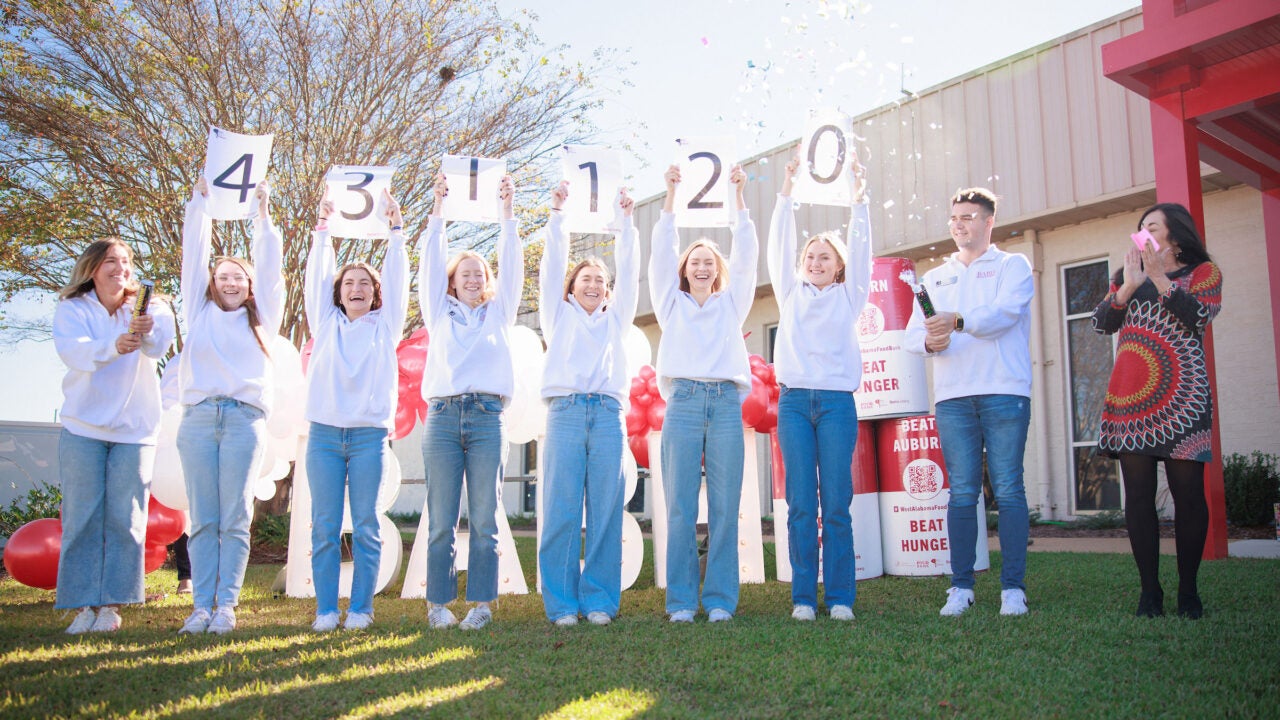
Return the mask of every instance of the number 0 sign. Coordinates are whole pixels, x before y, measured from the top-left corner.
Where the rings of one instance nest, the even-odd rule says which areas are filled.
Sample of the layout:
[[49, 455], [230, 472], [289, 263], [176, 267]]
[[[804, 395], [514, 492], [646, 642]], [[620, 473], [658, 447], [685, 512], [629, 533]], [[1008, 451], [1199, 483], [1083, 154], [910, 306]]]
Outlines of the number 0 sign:
[[239, 220], [253, 217], [258, 210], [253, 190], [266, 178], [274, 135], [243, 135], [211, 126], [209, 134], [204, 175], [210, 187], [205, 211], [215, 220]]
[[676, 162], [681, 171], [681, 183], [677, 186], [674, 206], [676, 227], [723, 227], [730, 224], [732, 215], [729, 175], [735, 156], [735, 144], [731, 137], [678, 138]]
[[811, 111], [805, 129], [800, 150], [801, 167], [797, 175], [794, 196], [799, 203], [836, 206], [849, 206], [851, 202], [851, 189], [852, 173], [848, 170], [856, 149], [852, 142], [852, 121], [850, 117], [835, 111]]
[[562, 211], [565, 229], [570, 232], [599, 233], [621, 229], [610, 227], [614, 216], [613, 203], [623, 180], [621, 153], [601, 147], [589, 146], [565, 145], [561, 147], [562, 161], [562, 177], [570, 182], [569, 196]]
[[388, 224], [382, 215], [383, 201], [383, 191], [389, 189], [391, 180], [396, 168], [388, 166], [358, 166], [334, 165], [325, 176], [329, 199], [334, 203], [334, 210], [329, 219], [330, 234], [335, 237], [366, 239], [385, 238], [390, 234]]
[[496, 223], [502, 221], [501, 202], [498, 196], [501, 179], [506, 173], [506, 159], [498, 159], [445, 155], [442, 160], [442, 171], [445, 175], [449, 190], [444, 202], [443, 215], [446, 221], [470, 221], [484, 223]]

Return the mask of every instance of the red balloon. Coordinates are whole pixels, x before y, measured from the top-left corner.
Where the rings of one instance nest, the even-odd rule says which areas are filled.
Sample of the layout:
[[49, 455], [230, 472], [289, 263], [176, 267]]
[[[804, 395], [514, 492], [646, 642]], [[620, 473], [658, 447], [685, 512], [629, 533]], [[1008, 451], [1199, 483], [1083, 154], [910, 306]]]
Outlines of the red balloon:
[[659, 383], [656, 376], [647, 379], [647, 387], [649, 395], [654, 398], [660, 397]]
[[305, 343], [300, 352], [301, 365], [304, 376], [305, 375], [309, 365], [309, 361], [313, 351], [314, 343], [314, 336]]
[[763, 418], [753, 427], [757, 432], [764, 433], [770, 433], [777, 427], [777, 405], [776, 401], [772, 401], [768, 405]]
[[633, 403], [630, 407], [625, 417], [627, 434], [629, 436], [642, 435], [647, 433], [649, 428], [649, 423], [646, 411], [643, 406]]
[[647, 383], [642, 377], [634, 377], [631, 382], [631, 386], [629, 395], [633, 399], [647, 392]]
[[20, 583], [32, 587], [51, 590], [56, 588], [62, 529], [61, 521], [54, 518], [44, 518], [32, 521], [19, 528], [9, 539], [3, 550], [3, 563], [9, 574]]
[[753, 373], [757, 367], [767, 364], [762, 356], [755, 354], [749, 354], [749, 363], [752, 369]]
[[150, 573], [158, 569], [163, 566], [168, 556], [168, 549], [166, 545], [162, 544], [153, 544], [149, 543], [145, 546], [144, 573]]
[[780, 396], [780, 388], [779, 384], [775, 383], [769, 386], [770, 400], [775, 407]]
[[652, 430], [661, 431], [662, 429], [665, 416], [666, 403], [658, 396], [648, 409], [647, 416], [648, 425]]
[[411, 401], [407, 403], [403, 393], [398, 403], [395, 415], [395, 427], [392, 433], [389, 435], [389, 439], [394, 440], [402, 439], [412, 432], [417, 422], [417, 412]]
[[653, 367], [649, 365], [644, 365], [638, 370], [639, 377], [647, 381], [656, 377], [656, 373]]
[[753, 379], [751, 390], [742, 403], [742, 417], [744, 425], [750, 427], [755, 427], [763, 418], [768, 409], [769, 401], [769, 392], [758, 379]]
[[166, 546], [177, 540], [185, 530], [185, 518], [183, 512], [167, 507], [151, 496], [148, 505], [148, 514], [146, 540], [147, 544], [155, 544]]
[[759, 378], [768, 386], [776, 385], [776, 380], [774, 366], [770, 364], [760, 366]]
[[647, 433], [643, 435], [635, 435], [629, 438], [628, 444], [638, 466], [645, 468], [650, 467], [649, 460], [649, 442]]

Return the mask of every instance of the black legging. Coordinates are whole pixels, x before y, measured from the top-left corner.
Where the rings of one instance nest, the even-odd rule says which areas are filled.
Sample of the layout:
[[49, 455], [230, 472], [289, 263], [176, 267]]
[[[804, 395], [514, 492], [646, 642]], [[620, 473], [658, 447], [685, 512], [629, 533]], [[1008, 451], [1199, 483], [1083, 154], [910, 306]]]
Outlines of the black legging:
[[[1176, 547], [1180, 595], [1197, 595], [1197, 577], [1208, 529], [1208, 508], [1204, 493], [1204, 463], [1186, 460], [1163, 459], [1169, 488], [1174, 502]], [[1131, 548], [1138, 568], [1143, 592], [1159, 592], [1160, 588], [1158, 572], [1159, 554], [1159, 531], [1155, 501], [1157, 482], [1156, 466], [1160, 458], [1123, 453], [1119, 458], [1126, 493], [1125, 516]]]

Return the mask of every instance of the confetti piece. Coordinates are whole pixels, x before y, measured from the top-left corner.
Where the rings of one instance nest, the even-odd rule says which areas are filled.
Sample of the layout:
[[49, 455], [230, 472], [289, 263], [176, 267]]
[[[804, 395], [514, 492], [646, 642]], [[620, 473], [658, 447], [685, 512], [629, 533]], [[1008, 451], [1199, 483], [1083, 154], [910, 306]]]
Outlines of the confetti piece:
[[701, 38], [701, 42], [703, 46], [709, 46], [709, 39], [704, 36]]
[[894, 206], [895, 202], [891, 199], [886, 201], [882, 204], [883, 209], [887, 210]]

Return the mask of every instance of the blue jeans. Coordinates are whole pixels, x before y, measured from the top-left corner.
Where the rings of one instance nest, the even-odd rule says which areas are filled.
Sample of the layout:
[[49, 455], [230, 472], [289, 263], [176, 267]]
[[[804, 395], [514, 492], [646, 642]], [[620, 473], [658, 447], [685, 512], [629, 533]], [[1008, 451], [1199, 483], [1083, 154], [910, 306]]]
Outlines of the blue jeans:
[[373, 615], [372, 602], [380, 566], [382, 542], [376, 504], [383, 475], [384, 453], [389, 452], [387, 442], [388, 430], [380, 427], [343, 428], [312, 422], [306, 453], [306, 466], [312, 499], [312, 570], [317, 602], [317, 615], [338, 612], [339, 581], [341, 562], [340, 541], [345, 504], [349, 494], [352, 523], [352, 551], [354, 566], [349, 612]]
[[147, 494], [155, 452], [154, 446], [96, 440], [76, 435], [64, 429], [59, 438], [58, 457], [63, 499], [61, 510], [62, 530], [55, 609], [69, 609], [144, 602], [144, 547], [147, 523]]
[[250, 527], [253, 514], [253, 482], [258, 478], [266, 440], [266, 423], [261, 409], [225, 396], [217, 396], [185, 408], [177, 436], [177, 445], [182, 463], [191, 519], [188, 549], [192, 570], [194, 608], [198, 609], [231, 608], [237, 606], [249, 555]]
[[850, 507], [853, 494], [851, 466], [857, 435], [857, 412], [853, 394], [849, 392], [784, 387], [779, 397], [777, 434], [785, 466], [789, 556], [793, 572], [792, 587], [793, 604], [817, 607], [818, 522], [817, 516], [820, 503], [822, 518], [823, 576], [827, 608], [836, 605], [853, 606], [856, 598], [854, 546]]
[[430, 399], [423, 440], [429, 526], [427, 582], [427, 601], [436, 604], [446, 604], [457, 598], [456, 552], [455, 547], [463, 484], [465, 479], [468, 501], [469, 549], [466, 598], [473, 602], [489, 602], [496, 599], [498, 582], [498, 526], [496, 514], [499, 510], [506, 452], [505, 426], [503, 422], [501, 397], [492, 394], [472, 393]]
[[705, 579], [702, 591], [702, 605], [708, 612], [715, 609], [735, 613], [739, 594], [738, 521], [744, 465], [744, 448], [741, 403], [736, 385], [731, 381], [706, 382], [675, 378], [668, 400], [661, 441], [661, 457], [668, 523], [666, 612], [699, 609], [699, 562], [696, 533], [699, 493], [705, 464], [707, 486], [709, 547]]
[[954, 588], [973, 589], [977, 533], [986, 528], [985, 519], [978, 518], [977, 506], [983, 482], [982, 461], [985, 446], [988, 473], [999, 511], [999, 532], [1002, 560], [1002, 589], [1025, 589], [1024, 581], [1029, 523], [1029, 516], [1023, 477], [1023, 460], [1030, 417], [1030, 401], [1027, 397], [1012, 395], [976, 395], [938, 402], [934, 411], [950, 485], [948, 520]]
[[[622, 473], [622, 454], [624, 450], [624, 422], [620, 403], [610, 396], [597, 394], [576, 394], [550, 399], [543, 459], [543, 509], [539, 558], [545, 611], [549, 620], [600, 611], [614, 617], [620, 605], [623, 495], [626, 483]], [[581, 530], [584, 502], [586, 510], [586, 548], [583, 554]]]

